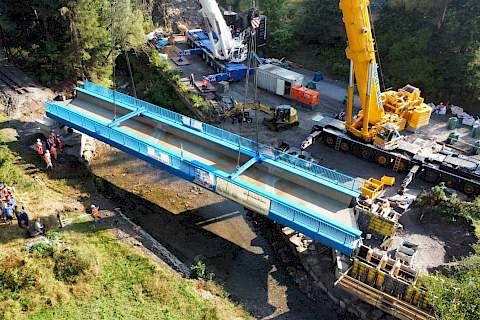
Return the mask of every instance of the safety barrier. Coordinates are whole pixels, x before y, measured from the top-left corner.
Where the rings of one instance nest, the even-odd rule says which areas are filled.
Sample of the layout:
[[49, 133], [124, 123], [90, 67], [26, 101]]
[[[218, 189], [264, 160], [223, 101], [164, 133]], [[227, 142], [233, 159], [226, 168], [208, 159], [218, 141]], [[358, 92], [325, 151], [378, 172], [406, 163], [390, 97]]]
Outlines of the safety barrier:
[[[109, 128], [107, 122], [99, 120], [93, 120], [84, 115], [68, 109], [64, 106], [48, 102], [46, 104], [47, 115], [51, 117], [53, 116], [86, 133], [106, 142], [111, 142], [124, 147], [129, 151], [133, 151], [147, 157], [152, 158], [180, 172], [191, 179], [194, 175], [194, 167], [184, 158], [161, 149], [150, 143], [140, 138], [136, 138], [133, 134], [121, 132], [121, 129], [115, 127]], [[338, 224], [334, 221], [329, 221], [328, 219], [291, 206], [279, 199], [266, 195], [271, 201], [269, 212], [273, 214], [272, 219], [277, 220], [325, 244], [346, 254], [350, 254], [355, 249], [360, 238], [361, 232], [357, 230]], [[232, 183], [257, 193], [261, 191], [256, 190], [247, 183], [231, 180], [226, 173], [222, 179], [227, 179]], [[241, 138], [240, 143], [247, 143], [251, 140], [238, 136], [237, 137]], [[215, 172], [215, 168], [211, 168], [209, 172]]]
[[[243, 150], [255, 153], [261, 153], [261, 157], [275, 160], [281, 163], [310, 174], [316, 177], [344, 187], [350, 190], [359, 192], [362, 181], [336, 171], [286, 153], [280, 151], [270, 146], [259, 144], [249, 139], [208, 124], [202, 122], [202, 132], [208, 135], [230, 143], [238, 147], [240, 151]], [[104, 87], [85, 80], [84, 85], [84, 89], [99, 95], [128, 105], [134, 107], [144, 107], [147, 111], [160, 117], [182, 125], [182, 119], [187, 117], [167, 109], [159, 107], [150, 103]]]
[[342, 240], [343, 244], [353, 248], [355, 247], [358, 241], [360, 232], [356, 233], [348, 233], [325, 221], [319, 219], [315, 216], [284, 204], [277, 201], [272, 201], [270, 211], [286, 220], [302, 225], [302, 226], [315, 234], [319, 233], [337, 241]]

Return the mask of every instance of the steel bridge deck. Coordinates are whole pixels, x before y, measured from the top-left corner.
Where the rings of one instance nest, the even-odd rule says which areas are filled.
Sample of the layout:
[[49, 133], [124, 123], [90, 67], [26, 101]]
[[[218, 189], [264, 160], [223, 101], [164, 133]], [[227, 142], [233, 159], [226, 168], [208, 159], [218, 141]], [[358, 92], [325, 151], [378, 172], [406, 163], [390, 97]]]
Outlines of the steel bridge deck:
[[346, 254], [350, 254], [359, 245], [361, 233], [358, 229], [353, 215], [352, 202], [359, 194], [359, 180], [297, 158], [215, 127], [117, 92], [86, 82], [83, 88], [77, 88], [77, 97], [68, 103], [46, 102], [47, 116], [159, 167], [241, 204], [276, 221]]

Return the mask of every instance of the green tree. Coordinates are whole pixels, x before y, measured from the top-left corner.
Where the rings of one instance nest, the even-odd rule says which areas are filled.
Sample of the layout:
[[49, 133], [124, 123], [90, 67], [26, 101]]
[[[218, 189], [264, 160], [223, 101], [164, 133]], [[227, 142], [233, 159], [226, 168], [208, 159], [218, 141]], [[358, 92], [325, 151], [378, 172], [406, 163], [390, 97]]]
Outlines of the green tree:
[[[113, 1], [116, 13], [112, 14], [112, 2], [108, 0], [64, 0], [50, 1], [44, 0], [26, 1], [3, 0], [0, 4], [0, 25], [3, 37], [2, 41], [8, 48], [16, 62], [37, 73], [41, 81], [47, 84], [53, 84], [63, 80], [75, 80], [79, 78], [89, 78], [90, 80], [108, 83], [111, 77], [112, 63], [121, 52], [140, 47], [144, 41], [144, 15], [141, 10], [136, 7], [136, 2], [131, 0], [119, 0]], [[149, 6], [148, 1], [138, 1], [141, 8]]]
[[432, 100], [443, 101], [461, 105], [470, 112], [478, 114], [478, 108], [480, 104], [480, 31], [480, 2], [476, 0], [424, 0], [420, 1], [412, 0], [391, 0], [380, 14], [376, 32], [378, 40], [378, 46], [383, 65], [386, 86], [399, 87], [407, 83], [418, 86], [423, 92], [424, 96]]
[[287, 0], [265, 0], [260, 3], [260, 8], [263, 14], [267, 15], [267, 45], [268, 53], [275, 56], [282, 56], [288, 54], [296, 45], [293, 18], [293, 13], [289, 11]]
[[471, 319], [473, 320], [480, 319], [480, 257], [477, 253], [459, 262], [457, 266], [449, 270], [448, 275], [438, 273], [434, 276], [427, 277], [425, 284], [428, 290], [428, 298], [433, 307], [437, 319], [446, 320]]

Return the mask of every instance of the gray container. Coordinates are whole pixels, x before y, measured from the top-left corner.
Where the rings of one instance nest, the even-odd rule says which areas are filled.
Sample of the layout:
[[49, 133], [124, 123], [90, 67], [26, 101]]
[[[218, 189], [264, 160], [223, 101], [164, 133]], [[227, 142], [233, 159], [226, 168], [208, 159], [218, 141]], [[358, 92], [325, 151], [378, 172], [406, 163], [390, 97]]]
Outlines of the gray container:
[[303, 85], [304, 76], [302, 74], [271, 64], [265, 64], [258, 67], [256, 71], [257, 73], [257, 83], [258, 87], [281, 96], [290, 97], [291, 89], [293, 85]]

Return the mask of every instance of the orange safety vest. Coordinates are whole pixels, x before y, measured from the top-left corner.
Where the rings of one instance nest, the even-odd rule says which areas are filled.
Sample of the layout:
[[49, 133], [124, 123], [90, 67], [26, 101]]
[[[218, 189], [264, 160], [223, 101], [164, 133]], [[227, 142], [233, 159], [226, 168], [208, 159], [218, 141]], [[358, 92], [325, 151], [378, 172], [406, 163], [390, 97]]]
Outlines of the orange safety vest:
[[43, 147], [41, 143], [37, 143], [36, 142], [35, 147], [39, 155], [42, 155], [43, 153]]
[[93, 218], [99, 218], [99, 212], [98, 208], [94, 207], [96, 208], [93, 208], [91, 214]]

